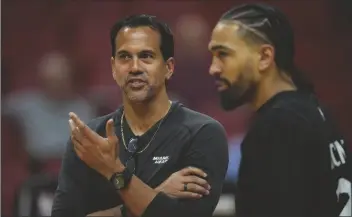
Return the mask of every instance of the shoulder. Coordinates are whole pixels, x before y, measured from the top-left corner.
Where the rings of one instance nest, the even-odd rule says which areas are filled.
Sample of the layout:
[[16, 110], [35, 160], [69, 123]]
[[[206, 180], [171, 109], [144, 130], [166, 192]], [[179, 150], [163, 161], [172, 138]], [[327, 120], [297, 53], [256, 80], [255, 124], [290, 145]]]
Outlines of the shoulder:
[[221, 178], [221, 183], [225, 176], [228, 166], [229, 157], [228, 146], [228, 141], [225, 129], [221, 123], [213, 118], [205, 114], [183, 107], [182, 110], [183, 118], [180, 120], [183, 127], [188, 129], [191, 135], [188, 145], [185, 158], [188, 164], [199, 168], [203, 169], [209, 174], [211, 174], [219, 179]]
[[297, 119], [304, 122], [311, 124], [315, 122], [320, 122], [322, 119], [322, 114], [323, 116], [322, 109], [323, 107], [315, 96], [311, 94], [299, 93], [295, 93], [288, 97], [279, 99], [272, 105], [271, 110], [267, 115], [275, 117], [281, 116], [285, 116], [287, 119], [292, 121]]
[[263, 123], [265, 127], [276, 124], [293, 125], [299, 125], [305, 127], [313, 127], [317, 126], [322, 123], [324, 116], [323, 110], [321, 105], [315, 97], [311, 95], [296, 93], [298, 94], [292, 94], [288, 96], [284, 97], [278, 98], [267, 107], [263, 110], [258, 112], [257, 122]]
[[217, 153], [221, 153], [223, 156], [227, 156], [228, 150], [228, 143], [226, 131], [221, 123], [213, 118], [207, 115], [193, 110], [186, 107], [180, 107], [181, 111], [179, 111], [179, 115], [177, 119], [181, 126], [189, 132], [190, 136], [190, 146], [194, 149], [201, 150], [209, 155]]
[[209, 116], [186, 107], [182, 106], [180, 109], [179, 114], [179, 121], [181, 121], [181, 125], [186, 128], [190, 131], [192, 135], [197, 135], [195, 134], [202, 133], [205, 128], [207, 132], [226, 134], [223, 126], [220, 122]]
[[322, 120], [319, 111], [319, 104], [304, 97], [292, 97], [278, 100], [269, 107], [264, 110], [259, 112], [246, 137], [246, 142], [253, 143], [258, 143], [262, 144], [267, 143], [264, 147], [270, 146], [274, 147], [278, 146], [282, 148], [287, 147], [297, 147], [297, 149], [304, 147], [315, 147], [321, 144], [319, 142], [321, 139], [321, 128]]

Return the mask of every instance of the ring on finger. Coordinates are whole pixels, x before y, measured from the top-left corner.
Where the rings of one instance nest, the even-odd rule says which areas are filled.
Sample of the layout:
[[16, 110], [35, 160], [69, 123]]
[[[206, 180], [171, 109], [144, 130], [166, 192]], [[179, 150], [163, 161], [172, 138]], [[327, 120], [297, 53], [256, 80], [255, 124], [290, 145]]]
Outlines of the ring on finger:
[[188, 191], [187, 184], [188, 183], [184, 183], [184, 189], [182, 190], [187, 191]]

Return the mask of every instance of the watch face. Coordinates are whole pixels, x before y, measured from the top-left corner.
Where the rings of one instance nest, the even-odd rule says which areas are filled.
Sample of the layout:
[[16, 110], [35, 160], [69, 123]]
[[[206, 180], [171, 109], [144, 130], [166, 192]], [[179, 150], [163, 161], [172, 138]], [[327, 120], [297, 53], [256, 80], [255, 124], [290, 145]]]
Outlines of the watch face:
[[120, 189], [124, 187], [124, 182], [123, 175], [121, 174], [119, 174], [115, 176], [114, 182], [115, 188]]

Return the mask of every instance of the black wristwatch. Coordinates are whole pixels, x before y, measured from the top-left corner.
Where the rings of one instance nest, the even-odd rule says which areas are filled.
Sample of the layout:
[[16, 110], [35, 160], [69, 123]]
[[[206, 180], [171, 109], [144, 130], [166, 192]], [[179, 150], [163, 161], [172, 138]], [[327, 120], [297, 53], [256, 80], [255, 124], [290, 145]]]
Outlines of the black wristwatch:
[[122, 172], [118, 172], [112, 175], [112, 178], [111, 176], [110, 181], [113, 185], [116, 190], [119, 190], [124, 188], [127, 187], [130, 182], [133, 175], [133, 173], [131, 173], [127, 166]]

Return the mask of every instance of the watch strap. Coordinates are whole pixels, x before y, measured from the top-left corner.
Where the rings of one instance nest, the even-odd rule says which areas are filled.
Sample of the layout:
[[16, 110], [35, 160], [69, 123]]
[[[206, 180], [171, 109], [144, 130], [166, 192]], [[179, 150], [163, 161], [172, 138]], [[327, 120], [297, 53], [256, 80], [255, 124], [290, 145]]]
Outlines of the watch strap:
[[127, 166], [123, 171], [122, 173], [124, 178], [124, 182], [125, 186], [123, 187], [127, 187], [129, 184], [132, 178], [133, 174]]

